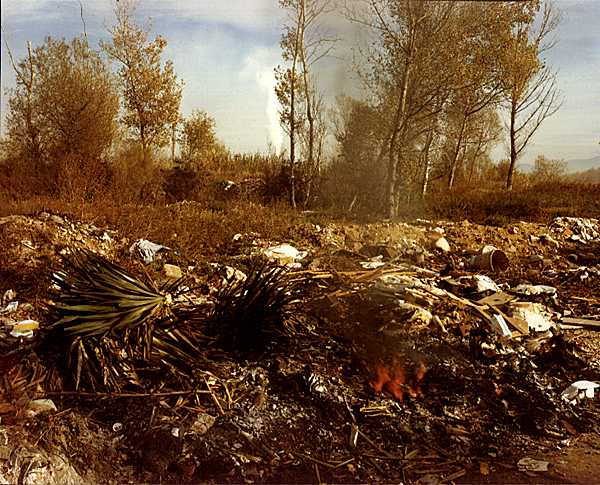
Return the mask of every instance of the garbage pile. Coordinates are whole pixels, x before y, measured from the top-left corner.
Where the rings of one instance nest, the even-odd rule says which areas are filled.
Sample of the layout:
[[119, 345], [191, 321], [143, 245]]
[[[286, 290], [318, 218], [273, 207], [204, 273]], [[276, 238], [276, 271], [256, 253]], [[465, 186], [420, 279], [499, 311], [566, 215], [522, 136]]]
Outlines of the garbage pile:
[[[600, 417], [600, 311], [598, 254], [573, 260], [579, 244], [594, 244], [593, 220], [556, 219], [550, 227], [522, 223], [506, 228], [490, 228], [467, 223], [432, 222], [370, 225], [305, 224], [286, 240], [270, 240], [254, 233], [234, 235], [224, 261], [189, 261], [158, 241], [120, 239], [117, 233], [44, 213], [38, 217], [0, 218], [9, 244], [0, 291], [0, 367], [8, 377], [0, 383], [0, 455], [0, 481], [53, 481], [60, 464], [45, 460], [49, 450], [64, 457], [63, 480], [161, 481], [197, 482], [400, 481], [407, 483], [447, 483], [461, 479], [475, 481], [500, 469], [539, 474], [556, 473], [557, 454], [577, 446], [580, 437], [597, 436]], [[88, 306], [71, 297], [88, 294]], [[67, 263], [79, 253], [84, 265]], [[129, 317], [111, 320], [126, 307]], [[59, 326], [62, 339], [49, 338]], [[35, 460], [24, 456], [40, 448]]]

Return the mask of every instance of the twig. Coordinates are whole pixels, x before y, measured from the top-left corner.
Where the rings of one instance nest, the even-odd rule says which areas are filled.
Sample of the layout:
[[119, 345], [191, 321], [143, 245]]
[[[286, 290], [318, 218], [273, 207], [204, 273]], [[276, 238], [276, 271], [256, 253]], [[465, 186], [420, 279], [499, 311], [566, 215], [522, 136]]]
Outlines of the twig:
[[317, 481], [318, 484], [321, 485], [322, 482], [321, 479], [319, 471], [318, 464], [316, 463], [314, 463], [314, 465]]
[[356, 460], [355, 459], [353, 456], [352, 458], [351, 458], [340, 463], [333, 468], [333, 469], [337, 469], [350, 463]]
[[291, 451], [291, 453], [301, 458], [307, 459], [314, 462], [314, 463], [322, 465], [327, 467], [331, 469], [335, 469], [340, 465], [338, 464], [333, 464], [325, 462], [310, 456], [311, 455], [306, 455], [300, 452], [295, 451]]
[[388, 458], [392, 458], [394, 456], [384, 450], [380, 447], [373, 441], [362, 431], [359, 428], [358, 432], [363, 438], [377, 450]]
[[385, 473], [383, 469], [380, 465], [375, 462], [374, 459], [370, 458], [367, 457], [367, 461], [373, 465], [382, 475], [385, 475]]
[[207, 380], [205, 376], [204, 377], [204, 381], [214, 402], [218, 409], [221, 415], [225, 415], [225, 413], [218, 399]]
[[70, 391], [54, 391], [45, 393], [44, 396], [57, 396], [66, 395], [64, 396], [72, 395], [82, 397], [111, 397], [115, 398], [124, 397], [129, 397], [133, 398], [142, 397], [161, 397], [183, 395], [194, 394], [209, 393], [208, 391], [198, 390], [191, 390], [187, 391], [176, 391], [156, 393], [106, 393], [98, 392], [96, 393], [92, 392]]

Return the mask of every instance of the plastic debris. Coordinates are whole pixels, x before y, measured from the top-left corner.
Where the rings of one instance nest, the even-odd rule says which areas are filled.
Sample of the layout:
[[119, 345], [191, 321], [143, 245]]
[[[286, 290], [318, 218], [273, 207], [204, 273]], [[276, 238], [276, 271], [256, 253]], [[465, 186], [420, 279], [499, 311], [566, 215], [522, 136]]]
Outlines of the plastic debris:
[[112, 427], [113, 432], [120, 432], [123, 428], [123, 424], [120, 422], [115, 422]]
[[556, 232], [569, 233], [569, 239], [575, 241], [586, 242], [600, 239], [600, 224], [599, 219], [571, 217], [556, 217], [553, 221], [551, 226]]
[[544, 311], [542, 306], [538, 304], [527, 302], [511, 302], [508, 306], [513, 317], [526, 321], [530, 331], [543, 332], [548, 330], [554, 326], [552, 322], [544, 315]]
[[171, 248], [143, 239], [139, 239], [131, 246], [129, 250], [131, 254], [137, 255], [142, 258], [145, 264], [149, 264], [153, 262], [156, 256], [156, 254], [162, 250], [168, 250]]
[[464, 276], [459, 278], [458, 281], [461, 283], [469, 285], [473, 285], [474, 289], [478, 293], [483, 293], [489, 291], [500, 292], [499, 286], [489, 277], [485, 275], [474, 275], [472, 276]]
[[575, 404], [580, 401], [586, 398], [590, 399], [594, 398], [596, 388], [600, 388], [600, 384], [590, 381], [585, 380], [581, 380], [573, 383], [562, 392], [561, 395], [562, 399], [571, 404]]
[[531, 296], [541, 295], [545, 295], [556, 296], [557, 292], [556, 288], [550, 286], [544, 285], [537, 285], [521, 284], [511, 290], [519, 294]]
[[4, 292], [4, 293], [2, 297], [1, 302], [2, 305], [6, 305], [10, 302], [16, 298], [16, 293], [13, 289], [9, 289]]
[[475, 269], [490, 270], [496, 272], [502, 272], [507, 270], [509, 266], [509, 260], [506, 254], [502, 251], [493, 246], [483, 246], [480, 252], [469, 260], [468, 265], [470, 268]]
[[212, 427], [216, 420], [216, 418], [209, 414], [201, 414], [197, 416], [195, 421], [191, 424], [190, 429], [191, 432], [199, 435], [203, 435]]
[[10, 335], [16, 338], [20, 338], [20, 337], [29, 339], [34, 337], [34, 330], [37, 330], [39, 327], [39, 323], [34, 320], [27, 319], [19, 322], [14, 325]]
[[385, 262], [381, 261], [367, 261], [365, 262], [360, 262], [361, 267], [365, 269], [376, 269], [381, 267], [385, 265]]
[[57, 411], [56, 405], [54, 403], [51, 399], [37, 399], [29, 402], [27, 409], [27, 414], [31, 417], [35, 416], [41, 413], [48, 412], [52, 412]]
[[289, 244], [280, 244], [282, 245], [273, 246], [268, 248], [264, 250], [264, 254], [268, 259], [272, 261], [276, 261], [281, 264], [287, 265], [295, 263], [296, 261], [304, 259], [308, 253], [307, 251], [300, 251], [294, 247]]
[[0, 309], [0, 315], [5, 314], [11, 313], [17, 310], [19, 304], [18, 301], [12, 301], [6, 305], [3, 309]]
[[528, 457], [524, 457], [517, 463], [519, 471], [538, 472], [543, 472], [548, 471], [549, 462], [542, 460], [538, 460]]

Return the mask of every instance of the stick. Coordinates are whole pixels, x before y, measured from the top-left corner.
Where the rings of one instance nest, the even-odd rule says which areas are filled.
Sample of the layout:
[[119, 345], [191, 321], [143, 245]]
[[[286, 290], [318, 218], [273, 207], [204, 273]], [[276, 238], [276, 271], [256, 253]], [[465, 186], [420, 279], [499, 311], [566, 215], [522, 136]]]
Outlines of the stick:
[[208, 381], [204, 375], [204, 381], [208, 389], [211, 396], [221, 415], [225, 415], [225, 414], [218, 399], [214, 393]]
[[382, 449], [374, 442], [362, 431], [358, 428], [358, 433], [370, 444], [381, 453], [387, 457], [387, 458], [391, 458], [394, 456]]
[[187, 391], [178, 391], [155, 393], [105, 393], [99, 392], [95, 393], [93, 392], [71, 391], [60, 391], [46, 392], [44, 396], [57, 396], [66, 395], [64, 396], [72, 395], [82, 397], [111, 397], [115, 398], [124, 397], [129, 397], [133, 398], [142, 397], [160, 397], [184, 395], [195, 393], [209, 393], [208, 391], [196, 390], [191, 390]]

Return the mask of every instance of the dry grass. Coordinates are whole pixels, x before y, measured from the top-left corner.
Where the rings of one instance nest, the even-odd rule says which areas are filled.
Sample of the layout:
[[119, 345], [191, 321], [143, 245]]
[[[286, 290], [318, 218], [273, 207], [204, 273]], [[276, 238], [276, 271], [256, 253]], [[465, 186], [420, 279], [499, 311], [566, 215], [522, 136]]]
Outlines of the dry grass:
[[600, 184], [551, 183], [535, 185], [507, 192], [501, 189], [490, 189], [458, 190], [448, 193], [439, 193], [431, 194], [424, 207], [424, 214], [430, 217], [451, 219], [455, 220], [468, 219], [475, 222], [499, 225], [518, 220], [545, 222], [557, 216], [597, 217], [600, 212]]

